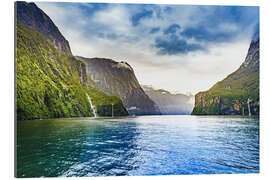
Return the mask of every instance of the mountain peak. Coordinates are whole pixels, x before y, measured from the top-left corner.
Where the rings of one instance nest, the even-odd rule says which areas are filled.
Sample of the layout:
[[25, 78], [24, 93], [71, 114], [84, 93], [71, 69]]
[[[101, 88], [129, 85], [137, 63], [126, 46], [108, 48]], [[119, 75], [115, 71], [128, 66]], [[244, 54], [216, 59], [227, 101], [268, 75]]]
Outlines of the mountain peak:
[[252, 41], [254, 41], [254, 42], [259, 40], [259, 24], [256, 24], [254, 30], [253, 36], [252, 37]]
[[259, 29], [256, 29], [255, 33], [254, 34], [251, 42], [250, 45], [248, 52], [242, 67], [248, 67], [257, 66], [259, 63], [259, 44], [260, 46], [259, 39]]
[[66, 40], [57, 27], [50, 18], [50, 17], [43, 12], [35, 3], [31, 2], [29, 3], [21, 1], [19, 1], [15, 3], [17, 20], [18, 20], [22, 22], [30, 28], [35, 30], [42, 34], [44, 36], [49, 39], [54, 43], [57, 48], [65, 53], [72, 54], [70, 49], [69, 42]]

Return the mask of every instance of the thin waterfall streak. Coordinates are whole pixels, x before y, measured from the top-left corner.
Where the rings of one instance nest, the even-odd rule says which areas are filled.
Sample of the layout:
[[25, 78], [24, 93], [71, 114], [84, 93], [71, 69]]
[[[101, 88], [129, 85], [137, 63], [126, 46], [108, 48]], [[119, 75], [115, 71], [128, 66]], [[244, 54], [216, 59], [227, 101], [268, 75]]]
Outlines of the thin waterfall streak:
[[250, 99], [248, 97], [248, 102], [247, 100], [248, 106], [249, 116], [251, 116], [250, 105]]
[[93, 104], [91, 99], [88, 94], [86, 94], [91, 108], [93, 113], [94, 113], [94, 117], [97, 117], [97, 114], [95, 106]]
[[112, 105], [112, 117], [114, 117], [114, 113], [113, 104]]

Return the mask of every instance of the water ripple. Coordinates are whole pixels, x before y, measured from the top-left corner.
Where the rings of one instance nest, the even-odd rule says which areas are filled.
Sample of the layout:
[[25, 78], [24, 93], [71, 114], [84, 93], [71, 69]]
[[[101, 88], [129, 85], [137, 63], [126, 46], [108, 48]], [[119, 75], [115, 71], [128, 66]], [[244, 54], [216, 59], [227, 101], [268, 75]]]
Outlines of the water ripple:
[[53, 177], [62, 176], [66, 177], [77, 176], [112, 176], [135, 175], [171, 175], [190, 174], [259, 173], [259, 122], [257, 118], [248, 118], [216, 116], [207, 117], [187, 116], [141, 116], [143, 117], [129, 118], [100, 119], [96, 120], [87, 118], [59, 119], [36, 121], [24, 121], [18, 123], [17, 154], [17, 177]]

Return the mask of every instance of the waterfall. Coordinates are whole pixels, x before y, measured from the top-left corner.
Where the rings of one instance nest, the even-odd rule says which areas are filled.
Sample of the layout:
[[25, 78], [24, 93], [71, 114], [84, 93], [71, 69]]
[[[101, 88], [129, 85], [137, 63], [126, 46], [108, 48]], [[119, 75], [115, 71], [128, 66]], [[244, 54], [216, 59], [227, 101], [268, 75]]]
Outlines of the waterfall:
[[94, 113], [94, 117], [97, 117], [96, 109], [92, 102], [92, 101], [88, 94], [86, 94], [91, 108], [93, 113]]
[[112, 105], [112, 117], [114, 117], [114, 113], [113, 104]]
[[249, 98], [248, 99], [247, 101], [248, 105], [249, 116], [251, 116], [250, 105], [249, 103], [251, 102]]

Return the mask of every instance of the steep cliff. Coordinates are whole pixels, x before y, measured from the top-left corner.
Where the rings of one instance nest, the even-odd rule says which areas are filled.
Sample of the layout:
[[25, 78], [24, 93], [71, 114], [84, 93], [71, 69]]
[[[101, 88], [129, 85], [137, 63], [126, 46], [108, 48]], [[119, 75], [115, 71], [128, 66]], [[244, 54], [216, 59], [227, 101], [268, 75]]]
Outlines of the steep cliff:
[[[101, 116], [112, 116], [112, 109], [111, 104], [114, 104], [114, 115], [128, 115], [128, 113], [124, 107], [120, 98], [114, 96], [110, 96], [98, 90], [93, 86], [93, 82], [88, 78], [86, 73], [87, 69], [85, 63], [76, 59], [69, 52], [65, 52], [55, 46], [54, 42], [48, 39], [48, 37], [25, 24], [24, 21], [17, 19], [16, 24], [16, 109], [17, 120], [46, 118], [84, 116], [92, 116], [96, 113]], [[17, 12], [22, 11], [25, 11], [20, 8], [25, 8], [25, 6], [16, 6]], [[36, 9], [35, 4], [30, 6]], [[92, 108], [92, 103], [96, 107]], [[26, 9], [29, 9], [28, 4]], [[48, 24], [46, 21], [44, 24]]]
[[64, 37], [59, 30], [52, 21], [49, 16], [48, 16], [39, 8], [33, 3], [28, 3], [20, 1], [19, 1], [15, 3], [16, 15], [17, 20], [19, 20], [32, 29], [35, 30], [40, 33], [44, 36], [52, 41], [58, 49], [66, 53], [71, 54], [69, 43]]
[[84, 61], [87, 65], [87, 73], [89, 78], [94, 82], [96, 87], [105, 93], [116, 96], [119, 96], [122, 100], [124, 105], [130, 114], [143, 115], [160, 114], [160, 111], [157, 105], [146, 95], [144, 91], [141, 87], [136, 77], [132, 68], [128, 63], [124, 62], [117, 62], [113, 60], [109, 59], [99, 58], [91, 58], [75, 57], [79, 60]]
[[163, 115], [169, 115], [186, 114], [190, 114], [193, 108], [194, 104], [193, 102], [194, 96], [191, 95], [189, 96], [183, 94], [177, 93], [178, 94], [173, 94], [168, 91], [161, 89], [155, 89], [150, 86], [142, 86], [145, 92], [158, 106], [160, 110]]
[[259, 114], [259, 72], [259, 32], [257, 31], [254, 35], [244, 62], [242, 64], [238, 69], [223, 80], [214, 85], [212, 88], [207, 91], [196, 94], [195, 99], [195, 106], [193, 110], [192, 114], [197, 115], [211, 114], [228, 115], [248, 115], [250, 114], [255, 115]]

